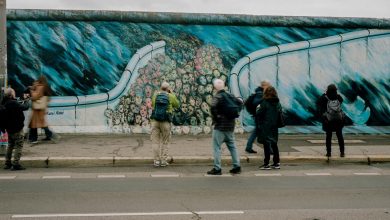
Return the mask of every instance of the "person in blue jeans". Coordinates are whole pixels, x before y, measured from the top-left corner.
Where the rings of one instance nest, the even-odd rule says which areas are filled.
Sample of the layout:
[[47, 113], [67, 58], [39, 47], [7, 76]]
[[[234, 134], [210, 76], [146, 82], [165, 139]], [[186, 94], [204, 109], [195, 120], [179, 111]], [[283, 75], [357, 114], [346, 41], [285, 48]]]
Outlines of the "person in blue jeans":
[[[251, 94], [254, 96], [253, 99], [247, 100], [251, 102], [250, 103], [246, 103], [247, 111], [251, 114], [254, 119], [255, 123], [256, 123], [255, 117], [256, 111], [257, 106], [263, 101], [263, 91], [270, 86], [270, 82], [267, 80], [262, 80], [260, 84], [255, 90], [255, 94]], [[257, 137], [256, 126], [255, 127], [255, 128], [250, 135], [247, 142], [245, 152], [249, 153], [250, 154], [255, 154], [258, 152], [254, 150], [253, 149], [253, 144]]]
[[212, 135], [213, 143], [214, 168], [206, 173], [209, 175], [222, 175], [221, 160], [221, 147], [224, 142], [227, 146], [231, 154], [233, 167], [230, 171], [231, 174], [237, 174], [241, 173], [240, 158], [236, 147], [234, 134], [235, 122], [235, 118], [226, 117], [223, 113], [222, 109], [226, 106], [226, 97], [229, 96], [237, 104], [241, 105], [243, 104], [241, 100], [232, 96], [224, 90], [225, 84], [223, 80], [217, 79], [214, 82], [214, 87], [217, 92], [213, 98], [211, 106], [211, 112], [213, 120], [214, 128]]

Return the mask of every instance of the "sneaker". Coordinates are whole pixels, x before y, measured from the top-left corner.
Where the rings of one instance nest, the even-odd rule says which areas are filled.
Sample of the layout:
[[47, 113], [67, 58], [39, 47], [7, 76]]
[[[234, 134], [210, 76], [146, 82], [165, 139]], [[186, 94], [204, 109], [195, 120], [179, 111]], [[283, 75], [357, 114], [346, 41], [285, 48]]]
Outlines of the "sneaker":
[[258, 168], [261, 170], [271, 170], [271, 167], [268, 165], [263, 165]]
[[245, 150], [246, 153], [251, 154], [257, 154], [257, 151], [256, 151], [252, 149], [248, 150]]
[[340, 156], [341, 157], [345, 157], [345, 153], [341, 153]]
[[45, 141], [52, 141], [52, 138], [51, 138], [50, 138], [47, 137], [41, 140]]
[[20, 165], [13, 165], [11, 169], [12, 171], [25, 170], [26, 168]]
[[10, 164], [5, 164], [3, 168], [4, 170], [8, 170], [12, 168], [12, 165]]
[[231, 174], [240, 174], [241, 172], [241, 167], [236, 167], [232, 169], [229, 171]]
[[209, 175], [222, 175], [222, 173], [221, 169], [218, 170], [214, 168], [206, 173]]
[[30, 144], [38, 144], [38, 141], [30, 141]]
[[160, 167], [161, 163], [159, 160], [154, 160], [154, 165], [153, 163], [154, 167]]
[[166, 161], [164, 160], [160, 162], [160, 167], [165, 167], [169, 165], [170, 164]]
[[326, 156], [327, 157], [331, 157], [331, 153], [327, 153]]
[[272, 164], [271, 167], [273, 169], [280, 169], [280, 163], [275, 163], [277, 164]]

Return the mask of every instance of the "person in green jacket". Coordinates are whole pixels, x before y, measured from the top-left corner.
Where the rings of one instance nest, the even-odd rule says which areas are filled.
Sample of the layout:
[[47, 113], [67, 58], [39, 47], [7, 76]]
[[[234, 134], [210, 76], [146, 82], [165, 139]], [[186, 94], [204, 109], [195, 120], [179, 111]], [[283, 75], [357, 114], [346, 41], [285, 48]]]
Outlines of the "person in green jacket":
[[179, 107], [179, 102], [175, 94], [171, 91], [169, 87], [169, 83], [163, 82], [161, 85], [161, 90], [154, 94], [152, 98], [152, 110], [151, 123], [152, 127], [151, 136], [153, 150], [154, 156], [154, 167], [164, 167], [168, 165], [168, 147], [171, 137], [171, 125], [173, 110]]

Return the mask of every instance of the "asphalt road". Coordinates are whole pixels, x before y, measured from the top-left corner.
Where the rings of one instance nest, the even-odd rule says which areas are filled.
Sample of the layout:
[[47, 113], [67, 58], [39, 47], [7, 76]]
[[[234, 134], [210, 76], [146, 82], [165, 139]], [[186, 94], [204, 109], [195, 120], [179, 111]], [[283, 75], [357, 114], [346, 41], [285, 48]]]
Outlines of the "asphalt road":
[[390, 219], [390, 164], [380, 164], [375, 166], [355, 165], [335, 165], [331, 166], [317, 165], [285, 166], [279, 171], [260, 171], [254, 166], [244, 167], [245, 172], [237, 176], [208, 177], [203, 174], [211, 167], [170, 167], [166, 169], [154, 169], [150, 167], [70, 169], [55, 170], [41, 169], [31, 169], [21, 172], [0, 172], [0, 219], [168, 219], [312, 219]]

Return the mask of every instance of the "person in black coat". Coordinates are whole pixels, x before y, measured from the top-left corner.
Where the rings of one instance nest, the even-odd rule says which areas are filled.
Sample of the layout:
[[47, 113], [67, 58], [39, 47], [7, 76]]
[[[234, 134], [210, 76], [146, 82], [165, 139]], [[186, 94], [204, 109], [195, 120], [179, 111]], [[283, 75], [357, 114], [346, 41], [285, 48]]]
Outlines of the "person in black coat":
[[221, 160], [221, 145], [225, 143], [231, 155], [233, 168], [229, 172], [232, 174], [237, 174], [241, 173], [240, 158], [237, 149], [235, 141], [234, 131], [236, 120], [237, 119], [226, 116], [223, 109], [227, 107], [227, 99], [228, 97], [237, 104], [241, 106], [243, 104], [241, 99], [235, 97], [228, 93], [224, 89], [226, 84], [220, 79], [215, 79], [213, 83], [215, 88], [216, 92], [213, 98], [210, 110], [212, 115], [213, 123], [214, 127], [212, 135], [212, 139], [214, 161], [214, 165], [213, 169], [207, 172], [208, 175], [222, 175]]
[[[25, 117], [23, 111], [29, 110], [29, 103], [27, 100], [18, 102], [15, 97], [15, 92], [12, 88], [5, 89], [5, 96], [2, 103], [6, 109], [2, 112], [6, 117], [4, 123], [1, 127], [5, 128], [8, 134], [9, 142], [5, 157], [5, 164], [4, 169], [20, 170], [24, 170], [25, 168], [21, 166], [19, 162], [21, 157], [24, 139], [24, 134], [23, 130]], [[12, 153], [14, 159], [11, 164]]]
[[[247, 109], [250, 114], [255, 118], [256, 112], [256, 108], [263, 100], [263, 91], [270, 86], [271, 86], [269, 81], [265, 80], [261, 82], [260, 86], [255, 89], [254, 98], [253, 97], [252, 103], [250, 103], [252, 109], [253, 107], [253, 112], [252, 112]], [[251, 153], [255, 154], [258, 152], [254, 150], [253, 149], [253, 144], [256, 139], [257, 135], [256, 130], [257, 130], [256, 127], [255, 127], [248, 139], [245, 150], [247, 153]], [[255, 122], [256, 124], [256, 119]]]
[[332, 132], [336, 132], [336, 137], [337, 135], [340, 151], [340, 156], [345, 158], [345, 151], [344, 140], [342, 132], [342, 128], [344, 127], [344, 119], [329, 121], [325, 115], [328, 110], [328, 102], [332, 100], [338, 100], [341, 106], [343, 99], [337, 92], [337, 88], [334, 84], [330, 84], [327, 88], [326, 92], [318, 99], [317, 104], [318, 112], [321, 119], [323, 129], [326, 133], [326, 145], [327, 157], [331, 157], [331, 148]]
[[[264, 165], [259, 168], [265, 170], [276, 169], [280, 169], [280, 160], [278, 146], [277, 144], [278, 140], [278, 123], [279, 113], [281, 110], [281, 105], [275, 88], [270, 85], [264, 92], [263, 100], [259, 108], [256, 113], [257, 128], [258, 142], [263, 144], [264, 152]], [[269, 164], [271, 152], [271, 148], [273, 152], [273, 164], [270, 166]]]

